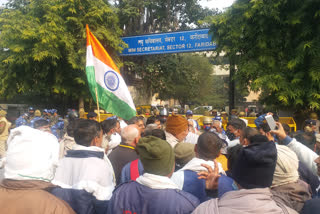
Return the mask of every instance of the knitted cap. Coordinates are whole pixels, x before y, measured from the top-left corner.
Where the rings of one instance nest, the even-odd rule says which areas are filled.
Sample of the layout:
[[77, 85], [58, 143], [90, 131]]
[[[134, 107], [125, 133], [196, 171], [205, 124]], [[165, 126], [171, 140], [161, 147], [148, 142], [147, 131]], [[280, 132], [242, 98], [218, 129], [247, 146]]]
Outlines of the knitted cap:
[[195, 157], [195, 153], [194, 150], [195, 144], [187, 143], [180, 142], [182, 143], [177, 143], [174, 148], [175, 157], [176, 163], [180, 165], [184, 165], [190, 161], [191, 159]]
[[145, 172], [152, 174], [158, 175], [165, 176], [171, 173], [174, 166], [174, 155], [173, 150], [169, 143], [156, 137], [152, 136], [148, 136], [146, 137], [140, 138], [136, 148], [144, 168]]
[[188, 128], [188, 123], [186, 119], [180, 115], [171, 115], [173, 116], [169, 116], [166, 123], [166, 131], [170, 133], [175, 136], [178, 134], [182, 133], [182, 132], [187, 130]]
[[296, 154], [289, 148], [287, 146], [279, 145], [275, 148], [277, 148], [277, 159], [276, 166], [273, 178], [272, 187], [278, 186], [282, 185], [296, 182], [299, 178], [298, 168], [299, 166], [299, 161]]
[[277, 157], [277, 152], [275, 144], [272, 142], [264, 142], [254, 143], [242, 149], [237, 160], [237, 161], [232, 169], [232, 174], [235, 181], [242, 187], [246, 189], [261, 188], [270, 187], [272, 183], [273, 179], [273, 175], [275, 170]]

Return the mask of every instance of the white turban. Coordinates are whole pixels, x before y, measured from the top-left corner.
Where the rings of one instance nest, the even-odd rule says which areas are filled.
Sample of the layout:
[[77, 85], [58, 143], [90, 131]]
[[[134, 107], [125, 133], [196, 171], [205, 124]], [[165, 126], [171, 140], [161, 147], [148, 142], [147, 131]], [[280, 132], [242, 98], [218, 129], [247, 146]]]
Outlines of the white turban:
[[49, 182], [54, 178], [55, 169], [59, 158], [59, 144], [56, 137], [49, 133], [34, 129], [30, 127], [26, 126], [21, 126], [12, 130], [7, 141], [8, 149], [6, 154], [5, 171], [5, 179], [24, 180], [41, 180]]
[[280, 186], [282, 185], [296, 182], [299, 178], [298, 168], [299, 166], [299, 161], [296, 154], [289, 148], [286, 146], [281, 145], [277, 145], [277, 161], [272, 184], [271, 188], [272, 187]]

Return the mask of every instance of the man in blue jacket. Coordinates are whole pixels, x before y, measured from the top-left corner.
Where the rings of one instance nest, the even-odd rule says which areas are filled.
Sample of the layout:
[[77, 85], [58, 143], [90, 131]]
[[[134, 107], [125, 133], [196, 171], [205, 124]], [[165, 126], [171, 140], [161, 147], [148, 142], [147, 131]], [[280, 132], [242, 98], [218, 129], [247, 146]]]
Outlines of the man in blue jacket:
[[219, 180], [218, 190], [215, 195], [211, 193], [213, 192], [208, 192], [206, 188], [206, 181], [198, 178], [198, 173], [202, 171], [209, 171], [202, 165], [204, 164], [208, 165], [214, 170], [216, 166], [215, 165], [214, 160], [220, 155], [220, 151], [223, 145], [223, 141], [215, 133], [209, 132], [205, 132], [199, 136], [198, 141], [194, 149], [196, 157], [190, 160], [184, 167], [173, 174], [172, 179], [175, 184], [181, 189], [192, 194], [198, 198], [201, 203], [213, 197], [220, 197], [226, 192], [234, 190], [233, 185], [233, 180], [226, 176], [221, 164], [216, 165], [221, 176]]
[[136, 181], [132, 181], [119, 185], [113, 193], [113, 195], [109, 203], [108, 213], [118, 214], [129, 213], [151, 213], [155, 214], [170, 213], [191, 213], [199, 204], [199, 200], [191, 194], [180, 190], [176, 184], [170, 179], [174, 170], [174, 153], [172, 148], [169, 143], [154, 136], [148, 136], [140, 139], [136, 149], [144, 168], [144, 174], [138, 177]]

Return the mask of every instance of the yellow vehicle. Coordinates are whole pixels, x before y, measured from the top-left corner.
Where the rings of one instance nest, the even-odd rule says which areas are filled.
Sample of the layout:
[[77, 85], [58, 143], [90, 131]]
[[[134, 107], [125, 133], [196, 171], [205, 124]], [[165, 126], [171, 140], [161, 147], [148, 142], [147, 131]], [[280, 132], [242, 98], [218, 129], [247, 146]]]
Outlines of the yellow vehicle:
[[[293, 118], [294, 117], [279, 117], [279, 122], [282, 123], [286, 124], [290, 127], [290, 131], [292, 131], [296, 132], [297, 129], [296, 124]], [[254, 120], [257, 118], [255, 117], [243, 117], [243, 118], [248, 120], [248, 126], [251, 127], [256, 127], [255, 122], [254, 124]]]
[[[142, 115], [148, 115], [152, 114], [153, 111], [153, 114], [156, 114], [157, 111], [160, 111], [158, 107], [153, 105], [140, 105], [136, 107], [137, 114]], [[159, 107], [161, 107], [160, 105]]]
[[[101, 122], [108, 118], [108, 117], [115, 116], [113, 114], [109, 113], [105, 114], [100, 114], [100, 121], [98, 117], [97, 116], [97, 121], [100, 122]], [[88, 112], [85, 112], [85, 116], [84, 119], [87, 119], [87, 116]]]

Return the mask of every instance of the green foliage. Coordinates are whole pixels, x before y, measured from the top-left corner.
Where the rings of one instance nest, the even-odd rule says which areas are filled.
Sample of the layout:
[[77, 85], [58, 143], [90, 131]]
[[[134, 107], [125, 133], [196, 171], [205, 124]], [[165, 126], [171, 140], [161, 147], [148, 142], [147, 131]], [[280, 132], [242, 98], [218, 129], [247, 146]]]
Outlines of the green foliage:
[[90, 29], [102, 43], [113, 57], [117, 59], [115, 52], [120, 50], [121, 41], [119, 37], [122, 33], [118, 25], [118, 19], [110, 5], [101, 0], [92, 1], [88, 0], [10, 0], [5, 9], [0, 12], [0, 96], [8, 98], [21, 94], [36, 94], [46, 96], [51, 96], [54, 94], [58, 94], [76, 99], [82, 96], [89, 96], [86, 78], [84, 71], [85, 67], [86, 40], [85, 25], [89, 24]]
[[201, 104], [206, 102], [212, 91], [212, 66], [207, 57], [198, 55], [184, 54], [179, 54], [175, 55], [167, 55], [149, 56], [143, 60], [143, 64], [133, 63], [127, 65], [129, 70], [139, 74], [144, 81], [145, 85], [149, 86], [146, 90], [150, 90], [154, 93], [158, 93], [160, 99], [164, 100], [172, 98], [178, 100], [181, 106], [192, 103], [196, 103]]
[[199, 27], [198, 20], [204, 19], [206, 16], [216, 14], [217, 10], [204, 9], [199, 4], [199, 0], [117, 0], [116, 4], [120, 21], [121, 28], [125, 30], [125, 35], [131, 35], [147, 33], [172, 31], [189, 29], [193, 27]]
[[[148, 90], [154, 93], [159, 93], [159, 98], [164, 99], [174, 98], [178, 100], [182, 106], [189, 103], [205, 104], [209, 99], [212, 88], [212, 66], [205, 57], [189, 54], [170, 54], [166, 55], [161, 55], [130, 57], [125, 57], [125, 68], [126, 74], [138, 75], [142, 78], [144, 90]], [[124, 34], [128, 36], [131, 35], [160, 32], [165, 32], [190, 29], [205, 26], [197, 21], [204, 19], [206, 16], [216, 14], [217, 10], [204, 9], [199, 4], [199, 0], [119, 0], [116, 5], [120, 21], [120, 25], [124, 30]]]
[[224, 52], [228, 56], [232, 56], [236, 58], [237, 70], [235, 79], [243, 85], [249, 86], [254, 91], [262, 91], [260, 99], [264, 102], [269, 105], [294, 109], [306, 109], [310, 108], [319, 110], [320, 72], [320, 68], [319, 64], [320, 58], [320, 33], [319, 0], [304, 1], [294, 0], [290, 1], [286, 0], [272, 0], [268, 1], [256, 0], [251, 1], [241, 0], [237, 0], [232, 7], [224, 13], [213, 18], [211, 30], [218, 47], [218, 52]]

